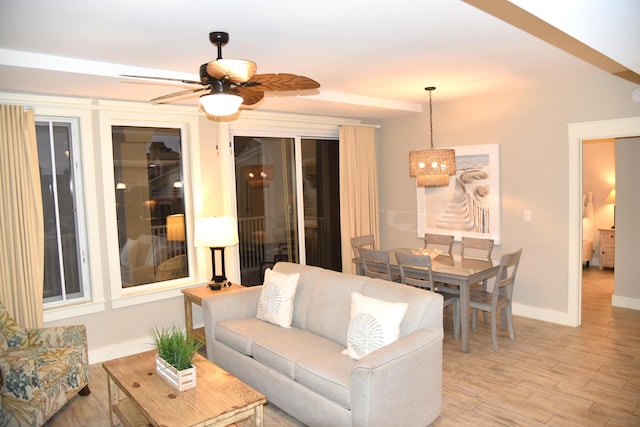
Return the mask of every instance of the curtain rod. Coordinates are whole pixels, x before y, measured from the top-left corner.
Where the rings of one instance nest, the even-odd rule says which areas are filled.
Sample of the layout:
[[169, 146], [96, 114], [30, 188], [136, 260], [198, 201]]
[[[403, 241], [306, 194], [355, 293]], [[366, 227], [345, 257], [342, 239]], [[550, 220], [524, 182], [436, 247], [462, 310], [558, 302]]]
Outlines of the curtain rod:
[[355, 126], [370, 127], [377, 128], [381, 128], [381, 125], [377, 124], [363, 124], [345, 123], [335, 123], [339, 126], [350, 126], [348, 125]]

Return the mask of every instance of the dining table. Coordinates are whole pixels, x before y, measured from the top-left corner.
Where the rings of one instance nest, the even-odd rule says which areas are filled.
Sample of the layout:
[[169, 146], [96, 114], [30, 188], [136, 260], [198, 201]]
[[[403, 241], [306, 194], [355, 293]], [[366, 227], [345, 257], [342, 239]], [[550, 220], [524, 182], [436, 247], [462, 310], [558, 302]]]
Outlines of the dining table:
[[[499, 259], [492, 259], [488, 260], [468, 257], [463, 258], [458, 255], [447, 255], [422, 249], [399, 248], [388, 250], [391, 274], [399, 274], [399, 268], [396, 256], [397, 252], [402, 251], [411, 253], [431, 256], [432, 264], [432, 278], [435, 283], [443, 283], [451, 287], [459, 288], [460, 308], [461, 342], [463, 352], [469, 352], [469, 341], [470, 321], [469, 317], [470, 301], [470, 290], [472, 285], [482, 283], [486, 288], [486, 281], [499, 273]], [[354, 258], [357, 274], [363, 274], [362, 263], [359, 258]], [[425, 277], [429, 276], [425, 269]]]

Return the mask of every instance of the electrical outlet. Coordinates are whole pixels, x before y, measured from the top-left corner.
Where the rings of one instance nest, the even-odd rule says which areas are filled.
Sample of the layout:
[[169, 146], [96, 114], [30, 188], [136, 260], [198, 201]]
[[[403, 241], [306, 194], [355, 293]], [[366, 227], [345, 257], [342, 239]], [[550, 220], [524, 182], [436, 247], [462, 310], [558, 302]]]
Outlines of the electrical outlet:
[[525, 210], [524, 213], [524, 221], [528, 222], [532, 221], [532, 212], [529, 210]]

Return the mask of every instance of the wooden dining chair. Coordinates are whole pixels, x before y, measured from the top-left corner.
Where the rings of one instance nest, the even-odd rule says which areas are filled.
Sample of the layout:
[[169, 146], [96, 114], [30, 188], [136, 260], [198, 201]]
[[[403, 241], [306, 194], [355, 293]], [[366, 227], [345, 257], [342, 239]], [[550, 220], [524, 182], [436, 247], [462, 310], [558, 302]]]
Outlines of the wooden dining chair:
[[471, 289], [470, 298], [470, 306], [473, 310], [472, 325], [472, 330], [475, 331], [477, 322], [477, 311], [480, 310], [486, 313], [490, 313], [491, 319], [491, 331], [494, 351], [497, 351], [498, 346], [497, 341], [497, 319], [498, 312], [500, 312], [501, 322], [501, 328], [505, 330], [505, 321], [508, 327], [511, 340], [515, 340], [512, 315], [512, 298], [515, 279], [522, 252], [522, 248], [509, 254], [502, 255], [498, 272], [493, 289], [490, 291], [480, 288]]
[[[416, 255], [404, 252], [396, 252], [396, 256], [400, 272], [400, 277], [401, 283], [430, 290], [430, 291], [439, 292], [433, 280], [432, 275], [431, 258], [427, 255]], [[443, 308], [453, 306], [454, 340], [458, 339], [460, 328], [460, 301], [458, 296], [450, 293], [444, 293], [438, 292], [444, 297]]]
[[454, 242], [454, 236], [452, 235], [433, 234], [429, 233], [425, 233], [424, 238], [424, 249], [437, 249], [441, 250], [444, 255], [451, 255]]
[[375, 236], [371, 235], [366, 235], [358, 236], [351, 238], [351, 245], [353, 253], [353, 257], [356, 258], [360, 257], [359, 249], [363, 247], [371, 249], [375, 249]]
[[390, 281], [400, 281], [400, 276], [391, 272], [389, 256], [388, 251], [364, 248], [359, 249], [363, 267], [363, 275], [374, 278], [379, 278]]
[[[471, 260], [491, 261], [491, 256], [494, 245], [494, 239], [476, 238], [463, 236], [461, 240], [461, 257], [464, 263], [464, 259]], [[455, 294], [459, 294], [459, 289], [455, 287], [443, 285], [440, 289], [444, 292], [447, 292]], [[473, 285], [482, 285], [484, 291], [486, 288], [486, 281], [483, 283], [477, 283]], [[485, 322], [488, 320], [485, 314]]]
[[494, 239], [476, 238], [463, 236], [461, 240], [461, 258], [472, 258], [477, 259], [490, 260], [494, 244]]

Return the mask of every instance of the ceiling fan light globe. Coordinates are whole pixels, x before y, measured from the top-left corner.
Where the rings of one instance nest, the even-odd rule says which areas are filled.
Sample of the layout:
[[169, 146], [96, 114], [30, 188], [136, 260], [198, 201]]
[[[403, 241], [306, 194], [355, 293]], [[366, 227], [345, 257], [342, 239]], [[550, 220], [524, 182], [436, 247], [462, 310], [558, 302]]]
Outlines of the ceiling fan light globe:
[[237, 95], [221, 93], [215, 93], [202, 96], [198, 100], [207, 114], [217, 116], [228, 116], [236, 113], [243, 101], [243, 98]]

